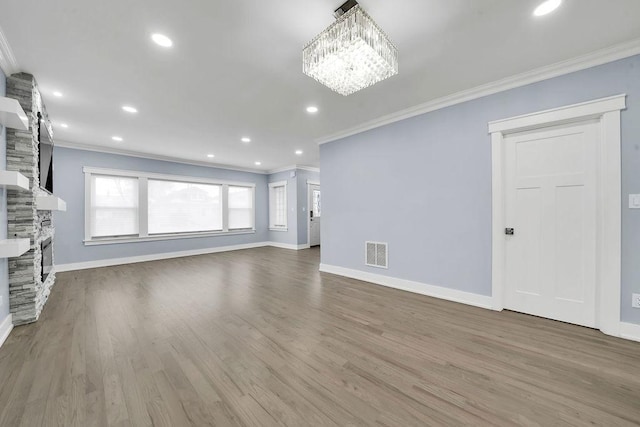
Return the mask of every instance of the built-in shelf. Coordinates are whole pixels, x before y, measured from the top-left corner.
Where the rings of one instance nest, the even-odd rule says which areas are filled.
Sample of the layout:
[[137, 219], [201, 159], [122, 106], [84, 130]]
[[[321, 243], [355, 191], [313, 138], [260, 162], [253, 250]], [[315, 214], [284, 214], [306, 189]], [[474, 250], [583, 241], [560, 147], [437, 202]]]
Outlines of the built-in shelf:
[[66, 202], [58, 197], [51, 195], [37, 195], [36, 198], [36, 206], [37, 210], [52, 211], [66, 211]]
[[10, 98], [0, 96], [0, 124], [9, 128], [15, 129], [26, 130], [29, 128], [28, 117], [17, 100]]
[[29, 185], [29, 179], [20, 173], [16, 171], [0, 171], [0, 185], [8, 189], [17, 190], [30, 190]]
[[17, 257], [27, 252], [30, 248], [30, 238], [22, 238], [20, 239], [12, 239], [0, 240], [0, 258], [4, 258]]

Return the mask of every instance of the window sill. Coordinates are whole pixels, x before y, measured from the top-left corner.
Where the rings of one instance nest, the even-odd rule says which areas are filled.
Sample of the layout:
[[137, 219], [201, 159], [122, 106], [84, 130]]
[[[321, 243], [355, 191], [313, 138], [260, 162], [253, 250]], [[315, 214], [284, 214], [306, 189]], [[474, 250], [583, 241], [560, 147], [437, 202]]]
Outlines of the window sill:
[[101, 238], [90, 240], [84, 240], [84, 246], [108, 245], [113, 244], [131, 243], [157, 241], [182, 239], [197, 238], [221, 236], [239, 235], [250, 234], [255, 234], [255, 229], [246, 229], [244, 230], [233, 230], [225, 232], [224, 231], [192, 233], [174, 234], [155, 235], [143, 237], [128, 236], [112, 238]]
[[287, 232], [288, 230], [288, 228], [269, 228], [269, 231], [276, 231]]

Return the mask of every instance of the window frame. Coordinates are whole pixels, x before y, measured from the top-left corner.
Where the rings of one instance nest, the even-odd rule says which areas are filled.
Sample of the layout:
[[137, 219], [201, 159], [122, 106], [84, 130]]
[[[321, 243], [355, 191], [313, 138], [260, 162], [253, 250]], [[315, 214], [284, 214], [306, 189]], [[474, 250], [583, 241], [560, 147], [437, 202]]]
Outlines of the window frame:
[[[166, 240], [218, 236], [222, 235], [251, 234], [255, 233], [256, 217], [256, 208], [255, 204], [256, 192], [256, 183], [249, 182], [231, 181], [198, 177], [176, 175], [113, 169], [90, 167], [84, 166], [83, 171], [85, 178], [85, 208], [84, 217], [85, 225], [84, 246]], [[223, 230], [219, 231], [185, 232], [158, 234], [149, 234], [148, 229], [148, 179], [199, 184], [221, 185]], [[138, 178], [138, 218], [139, 222], [138, 229], [138, 235], [132, 235], [113, 237], [91, 237], [91, 204], [92, 200], [91, 179], [92, 175]], [[229, 230], [228, 225], [229, 212], [228, 205], [228, 186], [245, 187], [251, 189], [253, 198], [252, 215], [252, 228]]]
[[224, 193], [226, 196], [226, 215], [223, 214], [223, 224], [226, 224], [226, 228], [230, 233], [239, 232], [250, 230], [255, 230], [255, 224], [256, 220], [255, 216], [256, 208], [256, 203], [255, 184], [252, 188], [251, 197], [252, 199], [252, 212], [251, 216], [252, 220], [252, 226], [243, 228], [229, 228], [229, 207], [228, 198], [229, 196], [228, 187], [238, 187], [251, 188], [251, 187], [244, 185], [238, 185], [234, 183], [229, 183], [231, 184], [227, 184], [226, 190]]
[[[269, 211], [269, 231], [281, 231], [285, 232], [288, 231], [288, 194], [287, 187], [288, 181], [284, 180], [284, 181], [273, 182], [268, 184], [269, 189], [268, 193]], [[284, 208], [285, 222], [284, 226], [276, 226], [274, 223], [274, 218], [272, 218], [272, 211], [273, 213], [272, 204], [275, 202], [272, 196], [276, 187], [284, 187]]]
[[[131, 238], [138, 235], [140, 230], [140, 205], [139, 207], [140, 197], [139, 193], [140, 189], [139, 181], [135, 181], [137, 198], [136, 215], [136, 226], [138, 233], [134, 233], [115, 235], [96, 236], [94, 239], [102, 239]], [[86, 204], [86, 210], [85, 214], [86, 218], [86, 231], [93, 237], [92, 229], [94, 228], [91, 219], [95, 216], [93, 215], [95, 207], [93, 204], [93, 200], [89, 200], [89, 203]], [[133, 177], [109, 175], [95, 173], [90, 175], [85, 184], [89, 187], [87, 191], [93, 195], [94, 183], [92, 179], [96, 177], [135, 179]]]

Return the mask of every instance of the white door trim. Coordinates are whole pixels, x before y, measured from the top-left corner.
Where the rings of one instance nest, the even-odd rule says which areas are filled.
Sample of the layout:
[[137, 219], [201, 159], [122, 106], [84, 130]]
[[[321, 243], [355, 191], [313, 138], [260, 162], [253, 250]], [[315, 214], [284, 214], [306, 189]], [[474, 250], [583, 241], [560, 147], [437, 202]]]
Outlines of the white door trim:
[[626, 94], [615, 96], [491, 122], [488, 126], [492, 145], [492, 287], [493, 309], [504, 310], [505, 272], [505, 185], [505, 169], [504, 137], [509, 134], [568, 123], [598, 120], [600, 135], [597, 150], [597, 232], [596, 325], [603, 333], [620, 337], [621, 252], [621, 156], [620, 111], [626, 108]]

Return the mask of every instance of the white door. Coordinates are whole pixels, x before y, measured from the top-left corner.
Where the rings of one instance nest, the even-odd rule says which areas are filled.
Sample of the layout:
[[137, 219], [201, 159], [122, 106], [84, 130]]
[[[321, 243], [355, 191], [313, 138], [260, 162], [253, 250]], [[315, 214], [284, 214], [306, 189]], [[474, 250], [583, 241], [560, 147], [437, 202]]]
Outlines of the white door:
[[310, 246], [316, 246], [320, 245], [321, 214], [321, 193], [319, 185], [311, 184], [308, 187], [308, 193], [309, 201], [308, 205], [309, 217], [309, 242]]
[[505, 308], [534, 315], [595, 328], [596, 262], [596, 150], [599, 126], [595, 123], [585, 123], [568, 125], [515, 134], [505, 138], [506, 227], [513, 228], [513, 234], [506, 228], [506, 257]]

